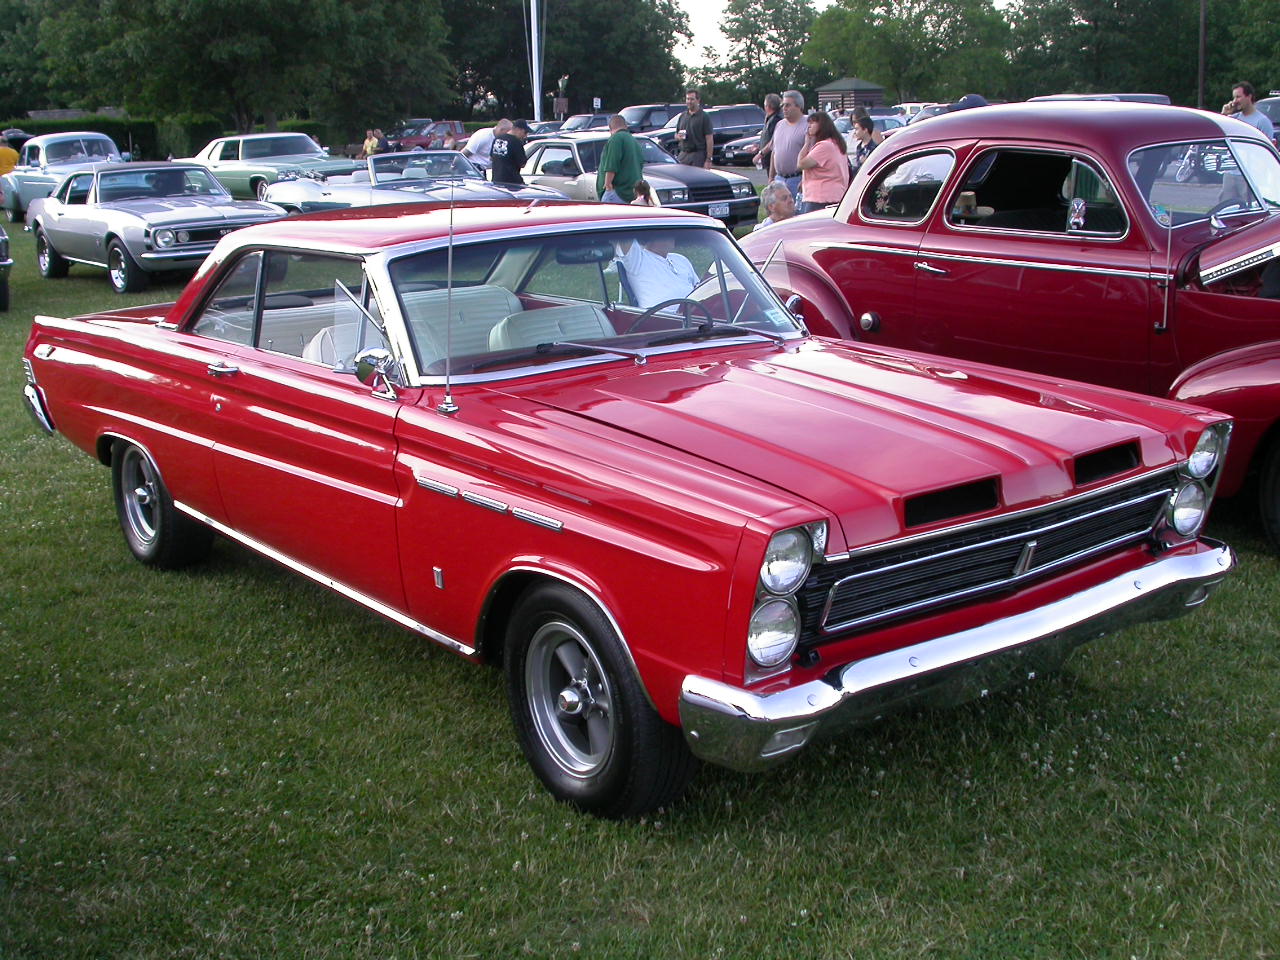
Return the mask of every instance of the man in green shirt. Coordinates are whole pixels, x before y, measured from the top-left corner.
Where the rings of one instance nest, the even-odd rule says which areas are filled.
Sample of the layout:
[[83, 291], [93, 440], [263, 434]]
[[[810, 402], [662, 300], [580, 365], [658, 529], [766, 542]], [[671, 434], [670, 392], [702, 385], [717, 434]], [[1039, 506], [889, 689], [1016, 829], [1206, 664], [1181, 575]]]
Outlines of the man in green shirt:
[[597, 174], [596, 189], [602, 203], [629, 203], [635, 198], [635, 184], [643, 175], [643, 159], [640, 146], [629, 131], [627, 121], [620, 115], [613, 115], [609, 121], [610, 137], [605, 146]]

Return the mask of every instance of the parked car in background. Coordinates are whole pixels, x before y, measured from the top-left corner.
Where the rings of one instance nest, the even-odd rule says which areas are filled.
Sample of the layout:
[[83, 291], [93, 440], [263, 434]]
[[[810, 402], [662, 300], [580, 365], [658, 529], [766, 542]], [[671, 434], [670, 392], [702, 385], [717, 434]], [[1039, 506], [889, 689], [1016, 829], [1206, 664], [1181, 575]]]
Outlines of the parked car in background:
[[157, 162], [149, 163], [98, 164], [67, 176], [50, 196], [33, 202], [28, 213], [29, 228], [34, 235], [38, 269], [46, 279], [65, 277], [72, 262], [105, 269], [113, 289], [120, 294], [144, 290], [151, 272], [196, 269], [223, 236], [244, 226], [279, 219], [286, 214], [281, 208], [265, 202], [235, 200], [207, 169], [196, 164]]
[[407, 151], [417, 147], [425, 149], [444, 149], [446, 138], [453, 137], [453, 149], [460, 149], [465, 145], [468, 138], [462, 121], [454, 120], [432, 120], [428, 118], [407, 121], [387, 136], [396, 151]]
[[635, 104], [624, 108], [619, 112], [627, 122], [631, 132], [646, 132], [662, 128], [673, 117], [685, 111], [686, 107], [684, 103]]
[[309, 136], [302, 133], [262, 133], [214, 139], [190, 160], [204, 166], [237, 198], [262, 199], [268, 184], [299, 177], [321, 178], [331, 175], [349, 174], [357, 167], [357, 160], [333, 157]]
[[164, 568], [201, 559], [217, 531], [465, 658], [501, 664], [515, 733], [533, 771], [553, 796], [604, 817], [638, 816], [675, 801], [702, 760], [748, 772], [799, 754], [818, 733], [920, 702], [960, 702], [1032, 678], [1061, 663], [1075, 646], [1121, 626], [1191, 613], [1234, 566], [1231, 549], [1200, 537], [1230, 420], [1180, 404], [918, 354], [812, 338], [768, 288], [723, 227], [708, 218], [636, 206], [483, 204], [467, 207], [365, 208], [284, 220], [227, 236], [175, 304], [35, 321], [25, 348], [25, 402], [35, 418], [111, 469], [112, 495], [126, 545], [140, 562]]
[[530, 135], [553, 133], [559, 130], [563, 122], [562, 120], [552, 120], [528, 121]]
[[[747, 135], [758, 134], [764, 125], [764, 110], [757, 103], [706, 107], [705, 111], [713, 126], [713, 162], [720, 158], [725, 144]], [[673, 154], [677, 152], [675, 133], [679, 114], [670, 119], [663, 127], [649, 135], [664, 149]]]
[[362, 166], [349, 176], [332, 176], [323, 181], [301, 178], [276, 183], [267, 188], [264, 198], [292, 213], [304, 213], [357, 206], [422, 202], [470, 202], [480, 200], [501, 200], [566, 199], [565, 195], [557, 190], [535, 185], [524, 186], [490, 183], [470, 160], [455, 150], [437, 150], [377, 154], [362, 162]]
[[1137, 102], [1167, 105], [1171, 104], [1170, 96], [1163, 94], [1141, 93], [1071, 93], [1065, 94], [1044, 95], [1029, 98], [1030, 102], [1095, 100], [1110, 101]]
[[[885, 136], [907, 125], [907, 120], [901, 114], [870, 116], [875, 130]], [[857, 146], [857, 141], [853, 131], [854, 120], [850, 117], [841, 117], [834, 120], [838, 132], [843, 136], [846, 143], [846, 152], [853, 153]]]
[[759, 149], [759, 134], [744, 136], [716, 148], [713, 152], [713, 162], [723, 165], [729, 165], [748, 166], [752, 164]]
[[594, 114], [581, 114], [568, 116], [554, 131], [535, 134], [531, 132], [525, 141], [539, 141], [548, 137], [591, 130], [607, 130], [608, 121], [612, 114], [606, 113], [598, 113]]
[[123, 162], [123, 157], [112, 139], [104, 134], [85, 131], [41, 135], [30, 138], [22, 145], [17, 166], [0, 180], [5, 216], [11, 222], [23, 222], [28, 209], [35, 200], [48, 196], [65, 175], [102, 162]]
[[9, 307], [9, 275], [14, 262], [10, 254], [9, 239], [4, 229], [0, 226], [0, 311], [7, 311]]
[[[824, 334], [996, 363], [1201, 404], [1237, 418], [1220, 493], [1239, 494], [1251, 473], [1258, 483], [1262, 524], [1280, 547], [1280, 179], [1280, 154], [1255, 128], [1234, 119], [1178, 107], [1116, 102], [1011, 104], [958, 113], [898, 132], [873, 153], [833, 216], [780, 224], [743, 242], [757, 264], [773, 258], [767, 275], [782, 296], [800, 296], [808, 323]], [[1190, 155], [1202, 158], [1194, 175], [1183, 176]]]
[[[647, 136], [637, 136], [644, 162], [643, 177], [655, 191], [662, 206], [673, 209], [703, 213], [722, 220], [732, 226], [757, 220], [759, 198], [750, 180], [737, 174], [682, 165]], [[573, 199], [591, 201], [600, 199], [596, 187], [597, 173], [608, 133], [587, 133], [554, 136], [527, 146], [528, 160], [522, 172], [525, 182], [552, 188]]]
[[923, 106], [909, 116], [908, 121], [909, 126], [950, 112], [950, 103], [932, 103]]

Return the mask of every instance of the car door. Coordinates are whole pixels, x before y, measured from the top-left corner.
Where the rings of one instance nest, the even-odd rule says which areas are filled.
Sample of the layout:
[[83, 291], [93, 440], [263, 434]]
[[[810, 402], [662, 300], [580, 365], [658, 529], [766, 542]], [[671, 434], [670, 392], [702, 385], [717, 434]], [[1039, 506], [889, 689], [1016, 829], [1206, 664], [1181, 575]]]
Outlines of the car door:
[[1078, 151], [989, 144], [974, 151], [930, 221], [916, 261], [915, 321], [930, 332], [930, 349], [949, 355], [1138, 390], [1146, 390], [1151, 331], [1149, 308], [1155, 285], [1146, 238], [1133, 229], [1109, 176], [1100, 163]]
[[337, 288], [340, 281], [375, 309], [360, 259], [272, 249], [250, 253], [230, 268], [226, 295], [214, 295], [195, 318], [193, 332], [223, 339], [221, 362], [210, 367], [217, 421], [213, 463], [230, 528], [291, 564], [331, 577], [345, 590], [401, 609], [405, 605], [396, 549], [396, 513], [399, 497], [394, 478], [394, 425], [400, 408], [396, 399], [377, 395], [345, 368], [335, 370], [335, 343], [353, 343], [346, 334], [359, 329], [370, 347], [381, 343], [358, 308]]
[[95, 248], [93, 225], [93, 208], [89, 203], [94, 176], [90, 171], [70, 176], [45, 202], [46, 215], [42, 220], [42, 226], [53, 248], [62, 256], [78, 260], [102, 260]]
[[234, 196], [243, 198], [251, 195], [248, 174], [240, 158], [242, 139], [229, 137], [212, 150], [207, 164], [216, 177]]

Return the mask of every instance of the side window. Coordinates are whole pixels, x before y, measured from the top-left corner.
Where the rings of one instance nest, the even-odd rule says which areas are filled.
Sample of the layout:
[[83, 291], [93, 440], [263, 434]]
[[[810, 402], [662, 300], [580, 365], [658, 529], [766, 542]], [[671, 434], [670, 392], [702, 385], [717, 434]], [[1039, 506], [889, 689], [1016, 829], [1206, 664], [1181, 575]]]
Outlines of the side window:
[[65, 195], [62, 199], [68, 204], [83, 205], [87, 203], [93, 180], [93, 174], [82, 174], [70, 178], [64, 188]]
[[604, 141], [578, 143], [578, 152], [582, 172], [589, 173], [598, 169], [604, 146]]
[[241, 258], [221, 281], [193, 325], [192, 332], [199, 335], [248, 346], [253, 342], [254, 320], [256, 310], [258, 281], [262, 259], [262, 252], [253, 252]]
[[239, 157], [239, 140], [228, 140], [223, 143], [219, 149], [214, 159], [222, 161], [237, 160]]
[[362, 310], [342, 291], [340, 284], [350, 290], [358, 302], [378, 318], [376, 307], [366, 283], [362, 260], [318, 254], [269, 251], [265, 265], [261, 316], [257, 344], [261, 349], [348, 370], [356, 353], [367, 347], [386, 345], [376, 327], [369, 323]]
[[24, 148], [22, 156], [22, 164], [30, 166], [38, 166], [40, 163], [40, 148], [37, 146], [28, 146]]
[[861, 214], [868, 219], [900, 221], [906, 223], [922, 222], [928, 214], [954, 165], [954, 156], [947, 151], [913, 155], [893, 163], [879, 172], [870, 188], [862, 196]]
[[530, 176], [536, 172], [540, 172], [540, 165], [541, 149], [534, 148], [529, 150], [525, 164], [521, 172]]
[[579, 173], [570, 147], [546, 147], [537, 159], [534, 173], [543, 175], [564, 176], [575, 176]]

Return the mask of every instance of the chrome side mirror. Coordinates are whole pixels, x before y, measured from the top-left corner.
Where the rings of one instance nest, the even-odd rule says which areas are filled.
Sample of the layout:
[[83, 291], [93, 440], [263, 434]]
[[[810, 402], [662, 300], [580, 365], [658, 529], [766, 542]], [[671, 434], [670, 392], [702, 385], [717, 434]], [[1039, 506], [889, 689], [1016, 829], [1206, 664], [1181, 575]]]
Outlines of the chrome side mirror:
[[374, 395], [391, 399], [396, 399], [396, 387], [403, 387], [398, 366], [392, 354], [384, 348], [367, 348], [355, 356], [355, 375], [360, 382], [374, 388]]
[[800, 310], [802, 299], [799, 295], [794, 294], [785, 301], [785, 307], [800, 323], [804, 324], [804, 318]]

